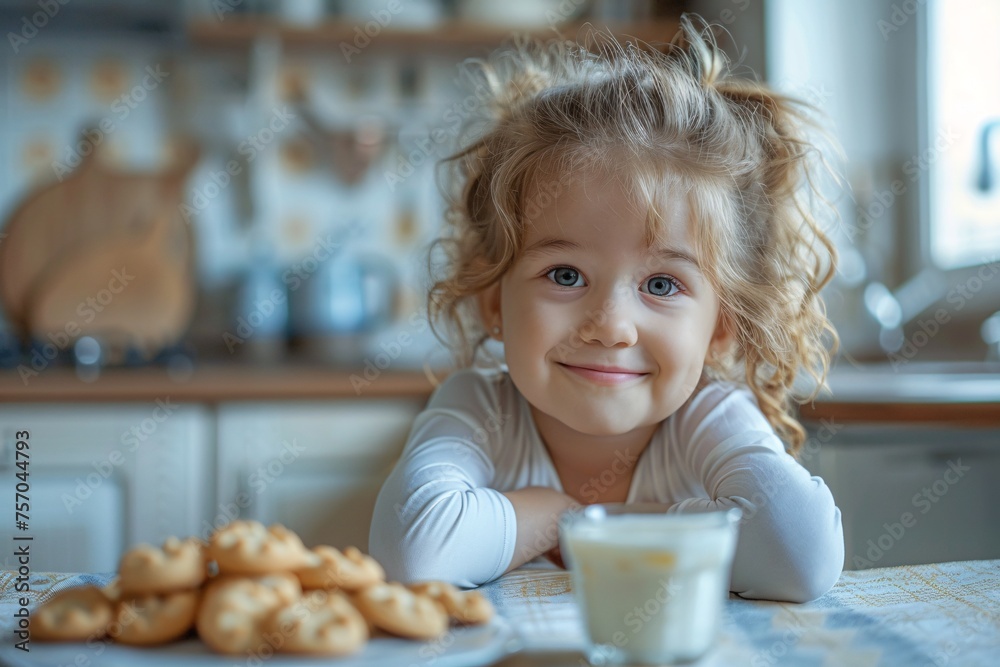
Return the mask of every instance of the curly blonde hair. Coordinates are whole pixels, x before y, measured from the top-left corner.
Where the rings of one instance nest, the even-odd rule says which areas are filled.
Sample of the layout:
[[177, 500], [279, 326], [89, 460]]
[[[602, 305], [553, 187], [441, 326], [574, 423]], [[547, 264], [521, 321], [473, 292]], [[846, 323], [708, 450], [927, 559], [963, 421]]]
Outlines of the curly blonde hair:
[[[595, 167], [623, 175], [648, 208], [646, 239], [651, 244], [660, 238], [659, 204], [667, 191], [680, 185], [690, 205], [696, 253], [735, 335], [733, 349], [705, 364], [707, 378], [747, 383], [767, 419], [792, 455], [799, 452], [806, 436], [792, 409], [792, 401], [811, 401], [824, 387], [831, 357], [840, 344], [819, 293], [835, 274], [838, 253], [812, 212], [815, 196], [829, 205], [816, 187], [816, 167], [824, 167], [837, 179], [821, 151], [808, 140], [808, 129], [823, 130], [809, 115], [819, 110], [801, 100], [775, 92], [754, 80], [735, 78], [707, 23], [700, 30], [687, 14], [676, 37], [659, 52], [648, 45], [621, 44], [605, 32], [590, 32], [588, 47], [576, 41], [515, 39], [484, 60], [466, 61], [476, 89], [470, 106], [481, 112], [467, 123], [461, 150], [444, 160], [450, 171], [446, 234], [432, 243], [429, 262], [434, 280], [427, 304], [429, 321], [436, 336], [451, 349], [459, 366], [471, 366], [488, 335], [474, 297], [503, 277], [522, 251], [527, 210], [538, 204], [538, 189], [528, 192], [544, 169], [567, 175], [580, 168]], [[814, 379], [814, 392], [801, 400], [792, 387], [800, 368]], [[450, 331], [443, 337], [434, 324], [442, 319]], [[437, 265], [433, 254], [443, 250], [443, 261]], [[830, 333], [831, 350], [824, 343], [824, 333]]]

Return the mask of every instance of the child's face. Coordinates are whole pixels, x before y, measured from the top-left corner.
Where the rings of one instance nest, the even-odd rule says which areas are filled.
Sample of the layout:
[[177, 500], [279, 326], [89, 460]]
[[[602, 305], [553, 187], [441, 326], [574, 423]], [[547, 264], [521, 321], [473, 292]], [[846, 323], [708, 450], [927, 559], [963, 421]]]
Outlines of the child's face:
[[[617, 435], [662, 421], [677, 410], [694, 392], [710, 348], [723, 345], [729, 338], [719, 319], [720, 304], [706, 276], [692, 263], [670, 254], [658, 256], [644, 243], [645, 211], [630, 201], [622, 185], [597, 172], [572, 177], [555, 200], [529, 192], [528, 226], [523, 252], [500, 282], [499, 293], [485, 299], [500, 304], [499, 322], [487, 321], [488, 328], [501, 323], [507, 364], [514, 383], [533, 406], [577, 431], [593, 435]], [[664, 213], [666, 230], [664, 246], [695, 258], [684, 199], [676, 199]], [[583, 371], [578, 367], [617, 366], [633, 373], [617, 374]]]

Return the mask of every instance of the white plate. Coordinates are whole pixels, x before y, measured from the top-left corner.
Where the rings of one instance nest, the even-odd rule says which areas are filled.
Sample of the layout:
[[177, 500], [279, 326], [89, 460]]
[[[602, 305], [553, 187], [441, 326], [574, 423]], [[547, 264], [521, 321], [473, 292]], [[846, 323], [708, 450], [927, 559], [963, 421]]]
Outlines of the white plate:
[[403, 667], [431, 665], [435, 667], [460, 667], [489, 664], [520, 648], [512, 627], [501, 617], [497, 616], [485, 626], [453, 627], [439, 639], [425, 642], [382, 637], [370, 640], [363, 651], [355, 655], [338, 658], [259, 654], [255, 655], [225, 656], [213, 653], [199, 639], [189, 639], [156, 648], [142, 649], [101, 641], [86, 643], [47, 643], [31, 641], [29, 653], [14, 648], [14, 636], [8, 633], [0, 650], [0, 663], [15, 667], [97, 665], [112, 667], [139, 667], [143, 665], [197, 667], [215, 667], [239, 665], [246, 667], [275, 667], [328, 664], [338, 667]]

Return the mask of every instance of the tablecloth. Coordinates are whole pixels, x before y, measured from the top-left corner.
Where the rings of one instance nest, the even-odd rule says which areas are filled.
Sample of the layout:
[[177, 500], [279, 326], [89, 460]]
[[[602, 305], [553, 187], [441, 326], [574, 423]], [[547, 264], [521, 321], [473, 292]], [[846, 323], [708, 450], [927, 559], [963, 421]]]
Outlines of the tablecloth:
[[[819, 599], [805, 604], [745, 600], [731, 594], [726, 604], [723, 627], [718, 647], [698, 665], [776, 665], [915, 666], [1000, 665], [1000, 560], [918, 565], [844, 572], [835, 587]], [[584, 645], [584, 633], [569, 574], [548, 564], [534, 562], [483, 587], [484, 592], [518, 630], [527, 650], [575, 650]]]
[[[1000, 560], [941, 563], [844, 572], [834, 588], [816, 601], [803, 604], [744, 600], [732, 594], [726, 603], [723, 628], [717, 648], [698, 664], [705, 667], [717, 665], [892, 666], [1000, 666]], [[569, 574], [547, 562], [535, 561], [480, 588], [514, 627], [526, 652], [583, 649], [584, 636]], [[31, 608], [64, 587], [87, 584], [105, 585], [112, 573], [84, 574], [37, 573], [28, 578]], [[8, 638], [17, 605], [16, 573], [0, 571], [0, 625]]]

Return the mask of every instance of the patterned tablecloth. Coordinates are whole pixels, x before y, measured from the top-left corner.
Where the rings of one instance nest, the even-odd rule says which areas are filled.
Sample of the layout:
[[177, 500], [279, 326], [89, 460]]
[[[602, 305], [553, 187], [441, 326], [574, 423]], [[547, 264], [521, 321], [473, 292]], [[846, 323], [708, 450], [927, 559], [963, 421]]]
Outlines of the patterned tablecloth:
[[[930, 666], [1000, 665], [1000, 560], [945, 563], [845, 572], [836, 586], [819, 600], [804, 604], [751, 601], [732, 596], [726, 605], [724, 626], [719, 646], [698, 665], [749, 665], [753, 667], [775, 665], [847, 665], [858, 667], [881, 665]], [[584, 636], [568, 573], [537, 560], [481, 588], [515, 629], [525, 650], [539, 652], [582, 649]], [[62, 588], [89, 583], [104, 585], [110, 578], [110, 574], [63, 574], [43, 573], [30, 575], [30, 609]], [[0, 571], [0, 625], [6, 642], [10, 644], [18, 595], [14, 589], [16, 574]]]
[[[747, 665], [755, 667], [774, 665], [840, 665], [859, 667], [882, 665], [921, 666], [1000, 665], [1000, 560], [942, 563], [844, 572], [834, 588], [818, 600], [804, 604], [744, 600], [732, 594], [726, 605], [724, 626], [718, 647], [698, 665]], [[518, 630], [527, 650], [556, 650], [579, 649], [585, 642], [578, 609], [574, 603], [569, 573], [534, 562], [487, 585], [482, 589]]]

